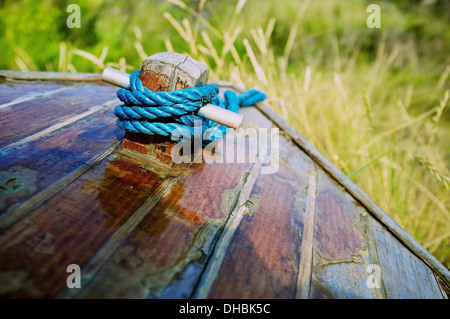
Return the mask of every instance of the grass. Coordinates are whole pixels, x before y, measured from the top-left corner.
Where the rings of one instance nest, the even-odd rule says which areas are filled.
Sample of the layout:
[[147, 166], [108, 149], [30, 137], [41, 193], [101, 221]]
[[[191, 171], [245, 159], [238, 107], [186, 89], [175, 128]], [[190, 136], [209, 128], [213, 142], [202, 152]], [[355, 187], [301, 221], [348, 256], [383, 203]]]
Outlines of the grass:
[[[413, 5], [407, 1], [378, 1], [382, 8], [382, 29], [368, 29], [365, 23], [367, 2], [354, 0], [344, 1], [311, 1], [279, 0], [275, 2], [263, 1], [191, 1], [171, 0], [158, 5], [154, 2], [144, 4], [135, 2], [135, 7], [119, 4], [104, 6], [104, 1], [96, 1], [87, 12], [97, 38], [90, 43], [82, 42], [89, 36], [80, 31], [80, 37], [70, 41], [71, 33], [57, 41], [57, 55], [45, 62], [36, 61], [19, 40], [15, 40], [9, 60], [3, 62], [10, 68], [100, 72], [107, 65], [127, 71], [138, 68], [146, 56], [165, 50], [185, 53], [209, 66], [213, 78], [230, 80], [248, 87], [256, 87], [269, 94], [269, 105], [347, 175], [441, 262], [450, 264], [449, 161], [449, 117], [450, 59], [448, 55], [450, 43], [450, 19], [433, 6]], [[153, 23], [149, 23], [143, 12], [152, 12]]]

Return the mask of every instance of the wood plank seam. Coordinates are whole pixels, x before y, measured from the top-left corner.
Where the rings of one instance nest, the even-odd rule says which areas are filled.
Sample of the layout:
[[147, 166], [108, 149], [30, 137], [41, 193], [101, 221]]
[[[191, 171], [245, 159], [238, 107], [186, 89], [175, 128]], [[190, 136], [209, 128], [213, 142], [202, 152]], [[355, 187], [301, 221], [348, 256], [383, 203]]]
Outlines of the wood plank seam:
[[182, 165], [176, 164], [172, 167], [156, 159], [156, 158], [144, 155], [136, 151], [124, 148], [120, 148], [119, 153], [125, 157], [130, 158], [130, 159], [141, 163], [145, 165], [143, 166], [148, 166], [154, 168], [154, 167], [167, 171], [168, 174], [176, 174], [176, 168]]
[[305, 214], [305, 222], [301, 246], [301, 252], [299, 270], [297, 282], [297, 286], [296, 299], [308, 299], [309, 297], [312, 271], [313, 251], [314, 220], [315, 210], [315, 203], [317, 188], [317, 174], [315, 170], [312, 170], [309, 176], [307, 195]]
[[82, 285], [82, 289], [70, 289], [66, 287], [54, 297], [58, 299], [74, 298], [80, 293], [88, 289], [91, 281], [104, 264], [120, 245], [144, 218], [164, 195], [170, 192], [170, 191], [183, 174], [181, 172], [178, 176], [169, 178], [163, 181], [159, 187], [155, 191], [128, 219], [106, 242], [95, 254], [82, 269], [81, 273], [82, 273], [81, 279]]
[[68, 81], [92, 81], [101, 82], [101, 74], [95, 73], [75, 73], [53, 72], [25, 71], [18, 71], [0, 70], [0, 76], [6, 79], [19, 80], [31, 81], [35, 80], [39, 80]]
[[0, 149], [0, 154], [8, 152], [24, 144], [38, 139], [48, 134], [67, 126], [85, 118], [95, 113], [105, 109], [105, 108], [110, 109], [117, 103], [117, 99], [113, 99], [101, 104], [93, 106], [87, 111], [72, 117], [62, 122], [57, 123], [45, 129], [30, 136], [24, 138], [16, 142], [10, 144], [1, 148]]
[[226, 253], [234, 234], [242, 220], [243, 216], [249, 211], [245, 204], [250, 196], [261, 170], [261, 162], [259, 161], [252, 165], [247, 179], [243, 186], [235, 206], [229, 215], [217, 240], [213, 247], [211, 255], [210, 255], [195, 287], [190, 298], [203, 299], [208, 297], [214, 282], [217, 277]]
[[[255, 107], [260, 111], [291, 138], [292, 141], [339, 184], [377, 220], [386, 227], [388, 231], [394, 235], [406, 247], [421, 259], [450, 286], [450, 271], [435, 258], [431, 253], [418, 243], [416, 239], [405, 230], [388, 214], [383, 210], [362, 190], [314, 147], [297, 132], [291, 127], [264, 102], [255, 103]], [[217, 82], [234, 89], [237, 92], [241, 93], [245, 91], [244, 87], [230, 82], [218, 81]]]
[[43, 93], [36, 92], [35, 94], [27, 94], [19, 97], [9, 102], [0, 105], [0, 110], [4, 108], [12, 106], [20, 103], [37, 99], [44, 98], [48, 97], [56, 93], [58, 93], [65, 90], [79, 86], [80, 86], [84, 83], [80, 82], [82, 83], [77, 83], [71, 86], [68, 86], [54, 90], [46, 91]]
[[444, 299], [449, 299], [450, 293], [450, 288], [437, 274], [433, 272], [433, 275], [438, 285], [440, 291]]
[[[409, 268], [413, 275], [414, 281], [416, 286], [416, 290], [421, 294], [418, 297], [421, 299], [428, 299], [432, 298], [435, 299], [437, 295], [439, 298], [442, 294], [437, 281], [433, 274], [433, 271], [426, 267], [422, 267], [423, 263], [420, 259], [418, 260], [417, 256], [413, 254], [409, 254], [408, 270]], [[431, 284], [433, 281], [434, 285]]]
[[94, 167], [104, 159], [113, 153], [120, 145], [121, 141], [119, 139], [104, 152], [90, 159], [82, 166], [73, 172], [67, 175], [41, 191], [17, 207], [15, 209], [0, 216], [0, 233], [29, 213], [32, 209], [36, 207], [46, 200], [50, 198], [63, 189], [68, 185], [73, 182], [85, 173]]
[[[103, 245], [91, 258], [86, 265], [82, 267], [82, 289], [70, 289], [66, 287], [57, 294], [54, 298], [61, 299], [73, 298], [87, 289], [89, 289], [89, 285], [96, 274], [117, 249], [120, 245], [132, 232], [151, 211], [151, 210], [159, 201], [163, 197], [170, 192], [183, 175], [184, 171], [183, 170], [175, 176], [169, 177], [162, 182], [157, 188], [152, 195], [148, 197], [145, 201], [128, 219]], [[195, 158], [191, 163], [182, 163], [178, 166], [183, 166], [187, 168], [195, 162]], [[195, 157], [202, 155], [202, 152], [196, 152]]]
[[[379, 260], [378, 251], [375, 239], [373, 228], [373, 220], [368, 218], [368, 214], [364, 211], [365, 212], [361, 213], [365, 228], [366, 232], [367, 243], [370, 262], [377, 265], [381, 267], [380, 261]], [[383, 278], [383, 271], [381, 271], [380, 276], [380, 281], [381, 287], [379, 288], [373, 287], [374, 295], [377, 299], [386, 299], [386, 289]]]

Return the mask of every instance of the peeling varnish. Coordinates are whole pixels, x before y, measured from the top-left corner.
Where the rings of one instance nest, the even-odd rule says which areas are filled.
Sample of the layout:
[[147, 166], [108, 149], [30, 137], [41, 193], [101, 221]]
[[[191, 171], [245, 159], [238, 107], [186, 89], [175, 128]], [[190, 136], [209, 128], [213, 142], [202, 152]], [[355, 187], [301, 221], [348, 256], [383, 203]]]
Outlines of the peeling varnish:
[[350, 259], [331, 259], [321, 256], [321, 254], [320, 253], [316, 251], [314, 255], [317, 257], [313, 259], [316, 261], [314, 262], [313, 267], [322, 267], [330, 264], [347, 263], [364, 263], [364, 255], [368, 255], [368, 253], [367, 249], [358, 249], [356, 254], [352, 254]]
[[131, 160], [142, 167], [146, 170], [150, 170], [156, 174], [163, 179], [170, 175], [174, 176], [181, 172], [180, 171], [170, 167], [169, 165], [165, 164], [157, 159], [153, 157], [144, 155], [135, 151], [123, 148], [120, 148], [119, 153], [122, 157], [127, 158]]
[[5, 208], [6, 202], [7, 199], [21, 196], [26, 195], [32, 193], [36, 191], [36, 182], [38, 174], [37, 172], [24, 167], [19, 166], [15, 166], [6, 171], [0, 172], [0, 209]]
[[314, 258], [322, 257], [324, 263], [330, 263], [327, 261], [342, 261], [357, 260], [358, 249], [366, 249], [364, 237], [365, 229], [364, 223], [361, 222], [361, 217], [359, 209], [360, 206], [349, 200], [336, 188], [334, 183], [325, 175], [318, 174], [319, 184], [316, 207], [316, 216], [314, 249], [319, 255], [315, 254]]
[[232, 211], [234, 207], [235, 207], [240, 194], [240, 189], [237, 187], [234, 188], [225, 190], [221, 195], [221, 202], [220, 207], [223, 214], [226, 215], [230, 214], [230, 208]]
[[5, 214], [0, 216], [0, 233], [19, 220], [27, 214], [34, 208], [61, 190], [84, 174], [114, 152], [121, 142], [117, 141], [110, 146], [106, 151], [90, 159], [82, 166], [73, 172], [65, 176], [51, 185], [11, 210]]
[[104, 103], [90, 107], [87, 111], [71, 117], [61, 122], [55, 124], [43, 130], [22, 139], [0, 148], [0, 153], [5, 153], [10, 151], [25, 144], [38, 139], [60, 129], [78, 121], [87, 117], [90, 115], [105, 109], [105, 108], [110, 109], [117, 103], [117, 97]]
[[[374, 234], [372, 227], [372, 221], [364, 207], [360, 207], [360, 214], [361, 222], [364, 226], [364, 234], [367, 247], [367, 256], [371, 264], [380, 265], [380, 260], [379, 262], [377, 247]], [[378, 289], [374, 287], [373, 291], [375, 298], [380, 299], [385, 299], [387, 298], [386, 294], [386, 290], [383, 278], [383, 271], [380, 274], [380, 279], [381, 287]]]
[[53, 234], [47, 232], [43, 234], [38, 236], [37, 236], [33, 239], [34, 245], [34, 251], [37, 253], [47, 254], [51, 255], [55, 254], [55, 248], [53, 244], [53, 238], [54, 238]]
[[305, 299], [309, 298], [312, 268], [313, 254], [313, 242], [314, 226], [315, 204], [317, 193], [317, 174], [314, 169], [310, 174], [308, 183], [307, 200], [306, 204], [305, 221], [302, 241], [301, 246], [301, 256], [297, 281], [297, 286], [296, 299]]
[[[181, 177], [182, 173], [177, 176], [169, 178], [163, 181], [154, 192], [133, 214], [108, 240], [96, 254], [91, 259], [87, 265], [82, 270], [82, 284], [83, 290], [88, 289], [89, 284], [103, 265], [117, 249], [124, 240], [135, 228], [151, 210], [161, 198], [169, 193]], [[69, 289], [65, 288], [55, 297], [60, 298], [72, 298], [83, 291], [75, 291], [75, 289]]]
[[53, 90], [47, 91], [41, 92], [43, 91], [37, 92], [31, 92], [25, 95], [19, 97], [7, 103], [3, 104], [0, 105], [0, 109], [1, 109], [15, 105], [24, 102], [40, 98], [48, 97], [56, 93], [66, 90], [70, 88], [73, 88], [81, 85], [83, 83], [77, 83], [71, 86], [65, 86], [65, 87]]
[[249, 199], [245, 201], [245, 203], [240, 206], [244, 206], [244, 204], [247, 208], [247, 209], [246, 213], [250, 215], [250, 216], [254, 215], [257, 211], [259, 206], [259, 204], [262, 198], [259, 196], [255, 194], [252, 194]]
[[227, 216], [232, 213], [238, 203], [239, 197], [243, 188], [243, 187], [247, 181], [248, 177], [250, 173], [248, 172], [244, 172], [246, 173], [243, 173], [237, 185], [232, 189], [228, 189], [224, 191], [221, 195], [221, 202], [220, 206], [222, 213], [226, 216]]
[[144, 276], [141, 282], [144, 287], [146, 292], [146, 296], [159, 297], [164, 289], [168, 287], [176, 281], [178, 277], [187, 267], [189, 265], [207, 257], [211, 252], [215, 237], [223, 222], [223, 219], [210, 219], [196, 230], [194, 234], [191, 242], [185, 251], [179, 255], [173, 264], [163, 270], [150, 273]]
[[241, 222], [244, 215], [249, 213], [249, 208], [247, 207], [249, 198], [261, 169], [261, 164], [259, 161], [253, 165], [249, 174], [245, 178], [244, 184], [236, 201], [231, 213], [225, 224], [220, 238], [217, 243], [203, 274], [193, 294], [193, 298], [203, 299], [208, 297], [214, 282], [218, 274], [224, 258], [230, 244], [233, 236], [238, 227]]

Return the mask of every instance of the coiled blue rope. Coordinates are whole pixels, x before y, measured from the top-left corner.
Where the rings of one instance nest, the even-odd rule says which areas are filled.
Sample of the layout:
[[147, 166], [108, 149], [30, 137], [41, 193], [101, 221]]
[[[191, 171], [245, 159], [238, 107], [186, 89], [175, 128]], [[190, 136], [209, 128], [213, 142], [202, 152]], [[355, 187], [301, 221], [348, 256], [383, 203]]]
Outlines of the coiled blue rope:
[[[193, 87], [170, 92], [153, 92], [143, 86], [139, 78], [140, 70], [136, 70], [130, 76], [130, 87], [118, 89], [117, 96], [124, 103], [115, 107], [114, 113], [117, 117], [117, 126], [131, 133], [141, 133], [151, 135], [171, 136], [176, 140], [175, 136], [194, 136], [194, 121], [202, 121], [202, 136], [210, 136], [210, 140], [214, 139], [215, 134], [204, 134], [207, 130], [212, 131], [218, 129], [224, 135], [228, 128], [212, 121], [195, 115], [199, 108], [210, 103], [237, 113], [240, 107], [250, 106], [265, 99], [267, 95], [253, 88], [239, 95], [230, 90], [224, 91], [224, 101], [218, 96], [219, 88], [214, 84], [198, 87]], [[179, 134], [173, 134], [176, 129]]]

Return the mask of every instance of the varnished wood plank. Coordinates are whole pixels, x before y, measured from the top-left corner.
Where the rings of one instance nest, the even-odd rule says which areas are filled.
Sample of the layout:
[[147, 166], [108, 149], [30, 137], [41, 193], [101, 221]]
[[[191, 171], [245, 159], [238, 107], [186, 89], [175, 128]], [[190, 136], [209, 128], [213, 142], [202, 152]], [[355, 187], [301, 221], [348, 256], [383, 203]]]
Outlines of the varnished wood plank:
[[331, 264], [321, 267], [315, 269], [313, 273], [312, 282], [312, 288], [310, 292], [309, 298], [314, 299], [372, 299], [376, 298], [374, 289], [367, 286], [367, 281], [369, 274], [366, 270], [368, 262], [367, 264], [366, 260], [363, 264], [357, 265], [351, 262]]
[[[283, 167], [281, 167], [276, 177], [267, 175], [259, 175], [250, 200], [256, 207], [253, 213], [244, 215], [234, 234], [218, 273], [207, 297], [212, 298], [294, 298], [296, 293], [296, 287], [298, 275], [300, 236], [303, 223], [300, 214], [303, 204], [302, 188], [295, 186], [296, 180], [290, 178], [292, 173]], [[284, 194], [290, 194], [289, 198], [285, 198]], [[250, 203], [247, 208], [252, 208]]]
[[297, 283], [296, 298], [301, 299], [305, 299], [309, 298], [313, 253], [313, 244], [314, 222], [317, 176], [316, 172], [312, 170], [308, 181], [307, 200], [305, 210], [305, 222], [301, 245], [301, 258], [299, 267], [299, 271]]
[[[205, 255], [212, 249], [217, 234], [221, 229], [229, 213], [236, 204], [235, 200], [249, 164], [204, 163], [193, 165], [169, 193], [148, 212], [141, 212], [148, 215], [132, 234], [122, 244], [119, 239], [113, 244], [104, 247], [83, 270], [87, 277], [95, 278], [77, 297], [95, 297], [102, 296], [119, 297], [130, 297], [177, 298], [190, 296], [206, 261]], [[111, 277], [119, 279], [125, 276], [129, 279], [120, 285], [110, 285]], [[260, 115], [259, 123], [271, 124], [254, 108], [256, 120]], [[108, 255], [114, 250], [117, 243], [121, 244], [111, 257], [106, 261], [104, 250], [108, 250]], [[58, 295], [64, 298], [75, 295], [67, 289]], [[133, 159], [144, 161], [140, 154]], [[161, 167], [172, 170], [169, 166], [160, 163]], [[128, 157], [134, 153], [124, 150]], [[147, 160], [153, 166], [155, 161]], [[93, 276], [93, 271], [99, 275]], [[138, 263], [128, 261], [138, 261]]]
[[373, 220], [372, 225], [377, 247], [380, 268], [383, 281], [386, 291], [386, 297], [390, 299], [425, 299], [430, 298], [434, 299], [443, 297], [435, 278], [429, 267], [386, 230], [379, 222]]
[[89, 120], [89, 117], [94, 114], [108, 109], [117, 104], [117, 99], [113, 99], [103, 103], [100, 105], [96, 105], [91, 107], [86, 111], [73, 116], [66, 119], [65, 120], [52, 125], [36, 133], [0, 148], [0, 153], [6, 153], [18, 147], [20, 147], [28, 143], [39, 139], [47, 135], [79, 121], [85, 119]]
[[119, 144], [119, 142], [115, 142], [110, 148], [87, 161], [84, 165], [71, 172], [28, 199], [0, 217], [0, 231], [2, 232], [27, 214], [35, 207], [42, 203], [74, 181], [115, 151]]
[[190, 296], [204, 265], [206, 258], [212, 248], [217, 234], [221, 229], [235, 201], [242, 184], [243, 175], [249, 168], [249, 164], [203, 163], [194, 163], [181, 177], [170, 192], [165, 195], [155, 206], [150, 208], [143, 220], [119, 246], [98, 272], [92, 283], [80, 292], [76, 297], [113, 297], [140, 298], [144, 297], [159, 298], [185, 298]]
[[3, 284], [0, 288], [0, 296], [5, 297], [52, 297], [66, 285], [66, 267], [70, 264], [84, 265], [99, 249], [124, 223], [159, 185], [163, 181], [157, 174], [144, 169], [138, 164], [128, 161], [117, 155], [111, 155], [30, 213], [17, 223], [13, 225], [0, 235], [0, 273], [3, 278]]
[[[249, 201], [244, 206], [251, 212], [239, 218], [230, 218], [231, 223], [227, 223], [224, 234], [232, 238], [229, 244], [225, 239], [225, 244], [221, 245], [222, 237], [213, 255], [195, 295], [196, 297], [223, 298], [294, 298], [297, 292], [298, 270], [300, 259], [300, 245], [302, 237], [307, 185], [313, 163], [288, 139], [281, 134], [279, 143], [280, 169], [276, 174], [259, 176]], [[273, 124], [254, 108], [246, 108], [241, 111], [245, 112], [248, 125], [256, 124], [268, 128]], [[213, 268], [221, 267], [219, 271]], [[220, 258], [219, 251], [224, 257]]]
[[214, 249], [214, 253], [210, 259], [206, 268], [205, 272], [196, 288], [193, 296], [196, 298], [206, 298], [210, 293], [212, 286], [218, 275], [218, 273], [221, 267], [231, 241], [245, 214], [249, 214], [249, 209], [246, 204], [250, 196], [261, 169], [261, 163], [257, 163], [253, 164], [237, 201], [237, 205], [235, 205], [220, 236], [218, 243]]
[[123, 137], [123, 132], [116, 127], [112, 111], [102, 107], [98, 112], [56, 132], [51, 133], [41, 138], [27, 143], [11, 151], [0, 153], [0, 178], [4, 189], [0, 196], [0, 229], [5, 227], [2, 215], [21, 209], [26, 205], [29, 210], [28, 200], [54, 183], [63, 179], [88, 163], [92, 159], [106, 150]]
[[[183, 173], [180, 173], [176, 176], [166, 178], [159, 186], [133, 214], [108, 240], [95, 254], [93, 258], [83, 267], [83, 275], [82, 279], [83, 285], [83, 289], [86, 289], [86, 285], [91, 285], [91, 279], [95, 277], [104, 264], [117, 249], [120, 245], [136, 227], [153, 207], [161, 198], [161, 197], [170, 192], [175, 184], [179, 179]], [[60, 298], [72, 298], [80, 294], [80, 291], [67, 288], [65, 288], [55, 297]], [[106, 297], [103, 294], [102, 297]]]
[[80, 113], [86, 112], [91, 107], [110, 100], [115, 96], [115, 90], [112, 86], [94, 85], [82, 85], [65, 90], [48, 97], [23, 102], [4, 109], [0, 109], [0, 146], [5, 146], [9, 144], [20, 140], [26, 137], [37, 133], [53, 125], [68, 119]]
[[[235, 229], [231, 241], [225, 248], [226, 252], [217, 275], [208, 277], [207, 269], [204, 276], [206, 281], [210, 281], [211, 290], [206, 293], [198, 292], [198, 296], [212, 298], [294, 298], [296, 294], [298, 274], [298, 268], [300, 261], [300, 248], [304, 219], [304, 211], [306, 203], [306, 191], [311, 163], [309, 159], [299, 154], [295, 154], [295, 146], [281, 135], [280, 140], [280, 164], [278, 172], [274, 174], [260, 174], [256, 182], [249, 200], [246, 204], [249, 213], [243, 215], [238, 226], [228, 226]], [[213, 254], [211, 260], [216, 259]]]
[[101, 82], [101, 74], [91, 73], [76, 73], [54, 72], [45, 72], [27, 71], [27, 72], [7, 70], [0, 70], [0, 78], [21, 80], [32, 81], [40, 80], [45, 81], [86, 81]]
[[64, 84], [60, 83], [45, 82], [37, 81], [39, 82], [17, 81], [6, 81], [2, 83], [0, 81], [0, 108], [3, 108], [10, 104], [14, 103], [16, 104], [22, 101], [30, 99], [39, 98], [46, 94], [53, 94], [50, 93], [58, 90], [67, 88], [75, 84], [73, 83], [68, 83]]
[[318, 192], [316, 202], [316, 212], [314, 240], [314, 250], [315, 264], [319, 265], [340, 262], [346, 262], [357, 261], [361, 258], [361, 254], [359, 250], [365, 249], [364, 230], [360, 220], [359, 207], [349, 196], [330, 179], [325, 174], [320, 173], [318, 183]]
[[[389, 229], [393, 234], [426, 263], [450, 286], [450, 271], [443, 265], [430, 253], [415, 240], [409, 233], [396, 223], [394, 219], [385, 212], [363, 191], [322, 154], [294, 129], [289, 125], [265, 102], [256, 103], [256, 107], [286, 134], [313, 160], [319, 165], [350, 194], [366, 208], [368, 212]], [[245, 88], [239, 85], [230, 82], [222, 81], [216, 81], [217, 84], [223, 87], [231, 88], [237, 92], [244, 92]]]
[[361, 207], [361, 223], [364, 224], [365, 232], [365, 239], [367, 246], [368, 254], [365, 258], [369, 268], [366, 268], [366, 273], [371, 275], [370, 279], [366, 280], [366, 287], [368, 281], [372, 283], [373, 296], [377, 299], [387, 299], [385, 284], [381, 275], [377, 278], [375, 273], [378, 269], [375, 269], [376, 265], [380, 265], [377, 246], [375, 237], [372, 225], [374, 218], [364, 207]]
[[370, 261], [368, 247], [368, 240], [374, 240], [367, 237], [364, 218], [365, 210], [341, 187], [322, 171], [318, 176], [318, 182], [315, 217], [315, 226], [313, 250], [313, 266], [310, 298], [362, 298], [367, 299], [376, 298], [375, 291], [366, 284], [370, 274], [366, 271]]

